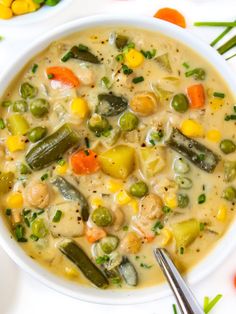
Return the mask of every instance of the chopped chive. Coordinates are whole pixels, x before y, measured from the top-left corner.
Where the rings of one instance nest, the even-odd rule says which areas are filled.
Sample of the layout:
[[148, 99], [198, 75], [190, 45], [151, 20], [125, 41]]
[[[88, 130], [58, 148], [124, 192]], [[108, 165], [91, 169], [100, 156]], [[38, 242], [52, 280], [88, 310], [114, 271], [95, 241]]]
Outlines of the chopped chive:
[[27, 240], [28, 239], [24, 238], [25, 231], [24, 227], [20, 224], [19, 224], [15, 227], [14, 234], [15, 232], [15, 236], [18, 242], [27, 242]]
[[61, 59], [62, 62], [65, 62], [72, 58], [73, 58], [74, 55], [73, 54], [71, 51], [68, 51]]
[[0, 119], [0, 129], [5, 129], [5, 123], [3, 119], [1, 117]]
[[108, 255], [103, 255], [105, 256], [100, 256], [97, 258], [96, 259], [96, 263], [99, 265], [104, 264], [104, 263], [109, 261], [109, 259], [110, 259]]
[[47, 180], [49, 176], [48, 173], [46, 173], [41, 176], [41, 181], [43, 181]]
[[31, 217], [31, 222], [33, 222], [37, 217], [37, 213], [34, 212]]
[[140, 267], [147, 269], [150, 269], [152, 266], [153, 265], [149, 265], [144, 263], [140, 263]]
[[236, 114], [231, 114], [233, 115], [226, 115], [225, 117], [225, 121], [236, 120]]
[[26, 216], [31, 213], [31, 210], [25, 210], [25, 208], [23, 211], [23, 215]]
[[140, 51], [146, 59], [151, 59], [155, 57], [156, 53], [156, 49], [152, 49], [151, 51], [146, 51], [142, 50]]
[[128, 231], [129, 227], [126, 225], [127, 226], [123, 226], [123, 229], [122, 227], [123, 231]]
[[132, 82], [135, 84], [137, 84], [144, 81], [144, 77], [142, 76], [137, 77], [133, 78]]
[[222, 297], [221, 293], [220, 295], [219, 293], [215, 298], [210, 301], [209, 302], [209, 297], [208, 300], [207, 304], [208, 305], [204, 306], [204, 310], [205, 314], [208, 314], [218, 302]]
[[220, 98], [224, 98], [225, 96], [225, 94], [223, 93], [218, 92], [214, 92], [213, 95], [215, 97]]
[[205, 296], [204, 299], [204, 303], [203, 307], [204, 309], [208, 306], [209, 302], [209, 297]]
[[200, 223], [199, 225], [200, 231], [203, 231], [205, 228], [205, 224], [204, 223]]
[[89, 151], [88, 150], [84, 150], [85, 155], [88, 156], [89, 156]]
[[152, 139], [150, 139], [149, 142], [151, 144], [154, 146], [155, 146], [155, 141]]
[[180, 254], [183, 255], [184, 253], [184, 247], [180, 247]]
[[124, 58], [123, 54], [119, 54], [115, 57], [116, 61], [121, 62], [125, 59]]
[[126, 65], [122, 65], [122, 69], [124, 74], [127, 75], [129, 75], [133, 73], [133, 70], [131, 69]]
[[236, 53], [230, 56], [231, 57], [226, 58], [226, 62], [227, 61], [235, 57], [236, 55]]
[[171, 208], [167, 206], [163, 206], [162, 209], [163, 212], [166, 213], [170, 213], [171, 212]]
[[54, 216], [52, 221], [55, 223], [59, 222], [61, 219], [62, 215], [62, 211], [61, 210], [57, 210]]
[[36, 72], [38, 68], [38, 64], [34, 64], [32, 68], [32, 73], [36, 73]]
[[48, 79], [53, 79], [55, 77], [53, 76], [55, 75], [51, 74], [46, 75], [48, 76]]
[[90, 138], [86, 137], [84, 138], [85, 142], [87, 148], [90, 148], [90, 144], [89, 139]]
[[31, 240], [35, 241], [35, 242], [39, 240], [39, 237], [35, 236], [37, 235], [31, 234], [30, 237]]
[[45, 212], [44, 209], [42, 209], [38, 211], [37, 214], [38, 216], [44, 213]]
[[80, 52], [81, 51], [87, 51], [90, 49], [88, 47], [82, 44], [79, 44], [78, 48]]
[[185, 61], [183, 64], [182, 62], [182, 66], [186, 68], [187, 69], [189, 69], [190, 68], [189, 63], [188, 65]]
[[102, 86], [103, 86], [108, 89], [111, 87], [110, 82], [110, 81], [105, 75], [101, 80]]
[[11, 216], [12, 212], [13, 211], [9, 208], [8, 207], [5, 211], [6, 216]]
[[30, 222], [28, 218], [26, 217], [24, 217], [24, 221], [27, 227], [30, 227]]
[[57, 164], [61, 166], [65, 165], [65, 163], [66, 163], [64, 159], [63, 160], [62, 158], [58, 160], [57, 163]]
[[230, 39], [227, 42], [217, 49], [218, 52], [222, 55], [231, 49], [236, 46], [236, 35], [234, 36]]
[[160, 230], [164, 228], [164, 227], [161, 221], [157, 221], [154, 225], [151, 230], [157, 235], [158, 235]]
[[202, 22], [196, 22], [195, 21], [194, 26], [214, 26], [218, 27], [219, 26], [232, 27], [236, 27], [236, 22], [206, 22], [208, 21], [204, 22], [204, 21]]
[[173, 309], [173, 313], [175, 314], [178, 314], [176, 304], [174, 304], [172, 305]]
[[217, 43], [228, 33], [232, 30], [232, 27], [227, 27], [222, 33], [213, 40], [210, 44], [212, 47], [216, 45], [216, 43]]
[[206, 199], [206, 195], [204, 194], [202, 194], [198, 196], [198, 204], [202, 204], [205, 203]]

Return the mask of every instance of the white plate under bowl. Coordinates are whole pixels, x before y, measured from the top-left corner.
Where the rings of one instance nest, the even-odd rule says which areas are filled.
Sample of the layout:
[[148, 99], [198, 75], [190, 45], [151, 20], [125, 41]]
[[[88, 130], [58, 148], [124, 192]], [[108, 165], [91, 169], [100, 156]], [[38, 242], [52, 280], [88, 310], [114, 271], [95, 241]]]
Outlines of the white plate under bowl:
[[[181, 42], [195, 51], [218, 70], [233, 93], [235, 88], [236, 82], [233, 74], [222, 57], [212, 48], [195, 37], [187, 30], [182, 29], [169, 23], [157, 19], [151, 18], [120, 16], [93, 16], [86, 18], [80, 19], [73, 21], [51, 31], [44, 36], [38, 39], [19, 56], [12, 63], [10, 68], [1, 74], [0, 83], [0, 96], [15, 76], [28, 61], [45, 48], [53, 41], [74, 33], [90, 28], [95, 28], [101, 26], [127, 26], [136, 27], [158, 32]], [[65, 280], [52, 274], [28, 257], [15, 240], [10, 237], [10, 233], [0, 218], [0, 243], [5, 250], [14, 261], [27, 272], [46, 285], [66, 295], [86, 301], [95, 303], [106, 304], [129, 304], [142, 303], [155, 300], [170, 294], [170, 290], [166, 284], [143, 289], [123, 290], [102, 290], [92, 287], [87, 287], [75, 284]], [[188, 274], [187, 279], [191, 286], [192, 285], [207, 277], [209, 273], [216, 269], [236, 246], [236, 220], [231, 225], [224, 237], [220, 240], [210, 254], [205, 258]]]
[[41, 8], [34, 12], [29, 13], [22, 15], [17, 16], [13, 16], [11, 19], [5, 20], [0, 19], [0, 26], [22, 26], [41, 22], [42, 20], [46, 20], [58, 15], [58, 18], [60, 18], [60, 14], [62, 14], [63, 10], [70, 5], [71, 0], [61, 0], [57, 5], [53, 6], [49, 6], [45, 5]]

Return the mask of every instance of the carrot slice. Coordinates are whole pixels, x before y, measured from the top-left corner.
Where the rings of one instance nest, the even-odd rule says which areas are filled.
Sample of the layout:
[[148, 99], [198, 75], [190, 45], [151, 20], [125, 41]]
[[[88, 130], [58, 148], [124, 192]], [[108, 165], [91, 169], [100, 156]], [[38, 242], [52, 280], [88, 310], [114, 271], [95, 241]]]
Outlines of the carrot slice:
[[89, 149], [85, 149], [87, 150], [81, 150], [73, 154], [70, 159], [72, 168], [73, 170], [76, 174], [85, 175], [93, 173], [97, 171], [100, 167], [97, 157], [97, 154], [91, 150]]
[[195, 85], [190, 86], [187, 88], [187, 92], [190, 102], [190, 108], [195, 109], [201, 108], [204, 107], [205, 103], [205, 95], [204, 88], [202, 84], [197, 84]]
[[186, 22], [184, 16], [178, 11], [174, 9], [170, 8], [162, 8], [155, 13], [154, 17], [167, 21], [171, 23], [179, 26], [183, 28], [186, 28]]
[[106, 235], [106, 231], [105, 233], [104, 229], [95, 227], [93, 228], [87, 228], [86, 231], [86, 238], [89, 243], [93, 243], [105, 237]]
[[80, 83], [79, 80], [73, 72], [69, 68], [57, 66], [53, 66], [55, 67], [50, 67], [46, 69], [46, 72], [49, 78], [54, 80], [59, 81], [64, 84], [73, 87], [78, 87]]

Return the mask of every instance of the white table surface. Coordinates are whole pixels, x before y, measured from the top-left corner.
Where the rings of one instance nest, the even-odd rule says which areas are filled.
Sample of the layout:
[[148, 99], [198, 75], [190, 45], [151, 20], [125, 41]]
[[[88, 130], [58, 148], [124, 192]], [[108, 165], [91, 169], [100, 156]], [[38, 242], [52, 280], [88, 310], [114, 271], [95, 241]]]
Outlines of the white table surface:
[[[179, 9], [185, 16], [187, 20], [188, 26], [194, 34], [207, 42], [209, 42], [218, 35], [221, 30], [220, 28], [195, 28], [191, 25], [193, 21], [202, 20], [227, 20], [231, 21], [235, 19], [236, 11], [236, 0], [125, 0], [71, 0], [69, 7], [63, 10], [62, 14], [50, 18], [46, 21], [39, 22], [28, 25], [17, 26], [7, 22], [0, 24], [0, 35], [4, 36], [4, 40], [0, 42], [0, 75], [5, 67], [8, 67], [16, 54], [20, 54], [32, 40], [56, 26], [73, 19], [88, 15], [106, 13], [129, 13], [132, 15], [139, 15], [152, 16], [159, 8], [167, 6]], [[54, 314], [89, 313], [104, 314], [108, 313], [117, 314], [127, 314], [132, 312], [136, 314], [173, 314], [172, 305], [175, 301], [173, 297], [165, 298], [148, 304], [128, 306], [104, 306], [86, 303], [62, 295], [46, 287], [29, 276], [23, 271], [12, 261], [9, 258], [0, 247], [0, 314]], [[223, 293], [223, 298], [218, 304], [212, 312], [212, 314], [231, 314], [236, 313], [236, 290], [233, 286], [233, 277], [236, 272], [236, 249], [222, 265], [203, 281], [192, 288], [200, 303], [202, 303], [204, 296], [214, 297], [217, 293]], [[228, 62], [229, 66], [234, 69], [236, 75], [236, 58]]]

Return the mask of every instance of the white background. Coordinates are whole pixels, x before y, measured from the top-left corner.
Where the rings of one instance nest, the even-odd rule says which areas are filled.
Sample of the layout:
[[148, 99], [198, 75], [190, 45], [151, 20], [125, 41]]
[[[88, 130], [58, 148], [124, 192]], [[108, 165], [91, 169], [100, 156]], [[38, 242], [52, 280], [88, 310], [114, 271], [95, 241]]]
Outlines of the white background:
[[[48, 17], [47, 20], [36, 21], [33, 14], [31, 18], [26, 18], [33, 23], [18, 26], [15, 21], [0, 22], [0, 35], [4, 36], [4, 40], [0, 42], [0, 75], [5, 67], [9, 66], [16, 55], [21, 53], [31, 41], [52, 28], [65, 22], [83, 16], [95, 14], [108, 13], [116, 14], [123, 13], [128, 13], [131, 15], [140, 15], [151, 16], [160, 8], [165, 6], [174, 7], [180, 10], [186, 17], [189, 29], [197, 36], [203, 40], [209, 42], [218, 35], [221, 30], [220, 28], [195, 28], [191, 25], [196, 20], [229, 21], [235, 20], [236, 16], [236, 0], [132, 0], [62, 0], [69, 2], [67, 7], [65, 8], [55, 16]], [[27, 275], [14, 264], [0, 248], [0, 314], [69, 314], [84, 313], [88, 314], [92, 313], [101, 314], [109, 313], [116, 314], [127, 314], [132, 312], [136, 314], [169, 314], [173, 313], [172, 306], [175, 302], [174, 298], [170, 297], [147, 304], [130, 306], [104, 306], [85, 303], [59, 294], [49, 289]], [[233, 286], [233, 277], [236, 272], [236, 249], [225, 262], [207, 278], [192, 288], [200, 303], [202, 304], [204, 296], [214, 297], [217, 293], [223, 293], [223, 298], [212, 312], [212, 314], [231, 314], [236, 313], [236, 290]], [[236, 72], [236, 57], [227, 63]], [[236, 242], [236, 239], [231, 240]]]

